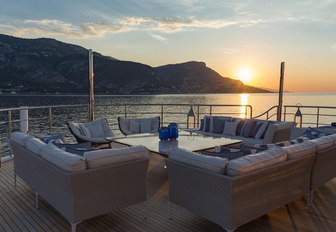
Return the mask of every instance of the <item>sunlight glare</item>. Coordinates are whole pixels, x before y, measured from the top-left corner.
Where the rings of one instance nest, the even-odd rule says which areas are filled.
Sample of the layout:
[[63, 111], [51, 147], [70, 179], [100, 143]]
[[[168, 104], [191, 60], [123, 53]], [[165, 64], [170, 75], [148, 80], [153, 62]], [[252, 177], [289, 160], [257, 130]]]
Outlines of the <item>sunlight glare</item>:
[[240, 68], [237, 72], [236, 74], [239, 80], [243, 82], [244, 84], [246, 83], [252, 78], [253, 74], [251, 70], [247, 68]]
[[[248, 104], [248, 100], [249, 94], [240, 94], [240, 104], [242, 105], [246, 105]], [[247, 111], [245, 110], [247, 110], [245, 106], [241, 106], [243, 107], [240, 107], [240, 118], [245, 118], [246, 116]]]

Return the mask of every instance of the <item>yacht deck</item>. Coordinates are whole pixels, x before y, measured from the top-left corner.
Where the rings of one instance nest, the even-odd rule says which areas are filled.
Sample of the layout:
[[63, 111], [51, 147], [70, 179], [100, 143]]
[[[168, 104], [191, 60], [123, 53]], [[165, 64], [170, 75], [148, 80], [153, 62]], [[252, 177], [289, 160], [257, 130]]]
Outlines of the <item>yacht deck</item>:
[[[156, 154], [150, 154], [150, 160], [148, 180], [148, 219], [143, 219], [144, 211], [143, 203], [126, 208], [82, 222], [78, 226], [76, 231], [109, 231], [120, 232], [125, 231], [136, 232], [161, 231], [159, 232], [178, 231], [188, 232], [195, 231], [224, 231], [221, 227], [180, 207], [174, 205], [173, 210], [173, 220], [167, 219], [168, 211], [168, 182], [166, 170], [163, 168], [164, 164], [164, 158]], [[0, 170], [0, 231], [70, 231], [70, 224], [55, 210], [46, 202], [42, 199], [40, 202], [40, 209], [35, 209], [34, 204], [35, 196], [33, 191], [18, 177], [17, 187], [14, 187], [13, 176], [13, 161], [2, 162]], [[336, 231], [336, 178], [331, 181], [316, 191], [314, 201], [314, 207], [306, 208], [304, 198], [299, 199], [283, 207], [276, 209], [257, 219], [238, 228], [236, 232], [289, 231]]]

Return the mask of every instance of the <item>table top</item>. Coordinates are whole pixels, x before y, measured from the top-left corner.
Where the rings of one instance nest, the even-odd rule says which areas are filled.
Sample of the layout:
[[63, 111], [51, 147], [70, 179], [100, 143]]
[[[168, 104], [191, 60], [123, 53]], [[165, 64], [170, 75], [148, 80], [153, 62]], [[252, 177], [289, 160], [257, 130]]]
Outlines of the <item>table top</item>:
[[239, 140], [227, 138], [217, 138], [202, 135], [198, 134], [190, 134], [192, 133], [181, 131], [177, 140], [160, 140], [158, 134], [152, 134], [148, 133], [126, 136], [128, 137], [113, 138], [113, 141], [121, 144], [133, 146], [134, 145], [142, 145], [148, 148], [150, 151], [164, 155], [167, 155], [168, 152], [177, 147], [185, 149], [196, 152], [205, 150], [213, 148], [216, 146], [223, 146], [235, 144], [243, 142]]

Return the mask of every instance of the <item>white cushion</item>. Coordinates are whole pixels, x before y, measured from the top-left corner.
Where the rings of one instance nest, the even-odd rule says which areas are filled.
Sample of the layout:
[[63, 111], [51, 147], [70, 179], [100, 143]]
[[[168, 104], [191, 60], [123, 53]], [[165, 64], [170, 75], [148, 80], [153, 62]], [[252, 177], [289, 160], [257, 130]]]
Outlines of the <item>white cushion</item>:
[[143, 119], [145, 120], [141, 120], [140, 125], [140, 133], [147, 133], [151, 132], [151, 120], [149, 119]]
[[313, 142], [316, 146], [316, 152], [320, 152], [324, 150], [333, 146], [334, 144], [334, 138], [330, 136], [325, 136], [315, 139], [309, 141]]
[[269, 125], [269, 122], [259, 122], [257, 123], [262, 123], [262, 124], [257, 132], [254, 137], [256, 139], [260, 139], [264, 134], [266, 130]]
[[143, 146], [133, 146], [124, 148], [104, 149], [92, 151], [91, 151], [84, 153], [84, 156], [87, 162], [88, 168], [93, 169], [91, 168], [95, 168], [102, 167], [117, 163], [148, 158], [148, 153], [149, 153], [148, 149]]
[[82, 123], [80, 123], [78, 124], [81, 130], [81, 132], [80, 130], [81, 134], [85, 136], [90, 138], [91, 136], [91, 134], [89, 128], [88, 128]]
[[278, 147], [275, 147], [268, 150], [259, 153], [248, 155], [235, 159], [229, 161], [227, 165], [226, 174], [230, 176], [236, 176], [251, 172], [262, 168], [268, 167], [275, 164], [279, 163], [284, 162], [287, 160], [287, 154], [282, 148]]
[[98, 123], [97, 123], [90, 125], [87, 126], [90, 132], [91, 137], [94, 138], [101, 138], [105, 137], [105, 135], [104, 131], [100, 122]]
[[140, 133], [140, 123], [134, 120], [130, 120], [130, 131], [133, 133]]
[[27, 140], [31, 138], [30, 136], [22, 132], [14, 132], [12, 133], [10, 138], [14, 141], [22, 146], [25, 146]]
[[223, 174], [228, 161], [228, 159], [218, 157], [202, 155], [200, 154], [185, 150], [183, 149], [177, 148], [173, 150], [168, 154], [169, 159], [175, 160], [181, 162], [194, 166], [208, 170], [214, 172]]
[[46, 160], [64, 170], [72, 172], [73, 171], [79, 171], [84, 170], [87, 168], [85, 159], [82, 157], [78, 155], [69, 153], [65, 151], [64, 151], [53, 144], [48, 144], [41, 149], [40, 154]]
[[47, 145], [47, 144], [43, 142], [38, 138], [29, 138], [26, 142], [26, 148], [30, 151], [36, 154], [36, 155], [40, 155], [40, 152], [43, 147]]
[[239, 121], [232, 122], [226, 121], [225, 120], [225, 124], [223, 132], [224, 135], [230, 135], [235, 136], [236, 134], [236, 130], [239, 123]]
[[313, 143], [309, 141], [306, 141], [306, 142], [298, 144], [287, 146], [282, 148], [287, 152], [287, 159], [289, 160], [303, 157], [308, 156], [314, 153], [315, 153], [316, 147], [317, 146]]

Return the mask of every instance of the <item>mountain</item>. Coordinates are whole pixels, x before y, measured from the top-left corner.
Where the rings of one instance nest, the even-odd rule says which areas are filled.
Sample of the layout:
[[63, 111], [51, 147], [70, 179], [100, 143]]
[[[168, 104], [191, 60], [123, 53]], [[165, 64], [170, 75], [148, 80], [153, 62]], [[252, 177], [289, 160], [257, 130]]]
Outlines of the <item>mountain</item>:
[[[88, 90], [88, 50], [79, 46], [65, 43], [52, 39], [45, 38], [35, 39], [25, 39], [4, 35], [0, 35], [0, 92], [5, 93], [15, 92], [16, 93], [63, 93], [87, 94]], [[141, 94], [186, 93], [214, 93], [269, 92], [262, 89], [246, 85], [240, 81], [221, 76], [213, 70], [207, 67], [205, 63], [193, 61], [179, 64], [171, 64], [157, 67], [153, 67], [136, 62], [124, 61], [97, 53], [94, 53], [94, 66], [95, 94]]]

